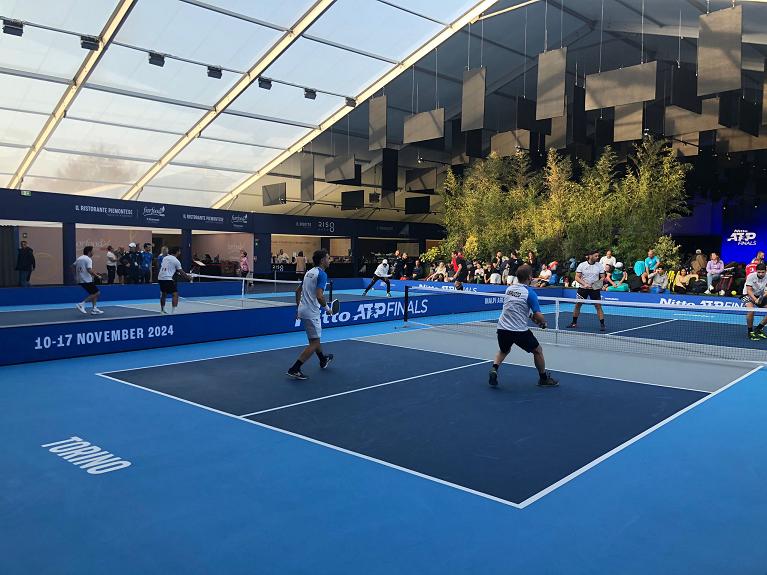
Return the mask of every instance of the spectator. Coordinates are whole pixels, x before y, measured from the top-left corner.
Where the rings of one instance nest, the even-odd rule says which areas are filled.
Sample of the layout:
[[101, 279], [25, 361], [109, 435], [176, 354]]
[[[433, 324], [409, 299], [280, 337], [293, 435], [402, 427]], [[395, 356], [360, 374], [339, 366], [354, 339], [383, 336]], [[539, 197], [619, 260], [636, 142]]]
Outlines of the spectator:
[[607, 276], [608, 284], [606, 288], [607, 291], [627, 292], [631, 289], [627, 283], [628, 275], [624, 269], [622, 262], [617, 262], [613, 268], [611, 265], [611, 270]]
[[544, 263], [539, 273], [538, 277], [533, 279], [533, 283], [534, 287], [544, 287], [548, 286], [552, 273]]
[[33, 249], [29, 247], [26, 241], [21, 240], [17, 255], [17, 261], [15, 269], [19, 274], [19, 285], [22, 287], [30, 287], [31, 272], [35, 270], [36, 264]]
[[518, 268], [522, 266], [524, 262], [522, 260], [519, 256], [518, 251], [512, 251], [509, 259], [508, 268], [508, 276], [515, 277], [517, 272]]
[[447, 268], [444, 261], [439, 261], [438, 264], [432, 274], [427, 277], [425, 281], [444, 281], [445, 277], [447, 277]]
[[140, 278], [139, 283], [147, 284], [151, 283], [151, 276], [153, 257], [151, 250], [151, 244], [146, 242], [143, 246], [143, 250], [140, 255]]
[[460, 281], [456, 281], [455, 280], [454, 285], [455, 290], [459, 291], [463, 291], [463, 283]]
[[250, 272], [250, 268], [247, 251], [243, 250], [240, 250], [239, 269], [239, 273], [241, 278], [246, 278]]
[[705, 257], [700, 249], [696, 249], [696, 254], [691, 264], [692, 274], [699, 276], [705, 271], [707, 264], [706, 258]]
[[688, 283], [693, 280], [698, 278], [698, 276], [694, 274], [688, 274], [687, 269], [683, 267], [677, 272], [672, 290], [674, 293], [686, 294], [688, 290]]
[[106, 264], [107, 270], [108, 284], [113, 285], [115, 280], [117, 268], [117, 257], [113, 250], [113, 248], [111, 245], [107, 247], [106, 260], [107, 258]]
[[668, 276], [663, 267], [659, 262], [653, 271], [649, 274], [648, 278], [650, 281], [650, 291], [653, 293], [664, 293], [668, 287]]
[[119, 284], [124, 284], [127, 270], [124, 260], [126, 253], [124, 247], [119, 247], [115, 253], [117, 260], [116, 272], [117, 274], [117, 280]]
[[421, 280], [424, 276], [424, 269], [422, 263], [420, 259], [416, 259], [415, 264], [412, 270], [410, 275], [411, 279], [416, 280]]
[[654, 249], [649, 249], [647, 257], [644, 261], [645, 267], [645, 271], [643, 277], [643, 283], [648, 284], [650, 283], [650, 274], [655, 271], [659, 264], [659, 259], [654, 253]]
[[126, 279], [128, 284], [135, 284], [139, 283], [140, 275], [140, 270], [141, 256], [137, 250], [137, 245], [132, 241], [129, 245], [129, 251], [125, 254], [123, 259], [126, 267]]
[[392, 273], [392, 277], [395, 279], [405, 279], [406, 273], [407, 254], [403, 253], [397, 257], [396, 254], [400, 254], [398, 250], [395, 254], [395, 258], [393, 262]]
[[209, 265], [213, 263], [213, 259], [210, 254], [206, 253], [203, 258], [203, 264], [208, 265]]
[[157, 258], [157, 264], [158, 274], [162, 266], [162, 262], [163, 258], [170, 254], [167, 246], [163, 246], [160, 253]]
[[303, 277], [306, 271], [307, 259], [304, 255], [303, 251], [299, 251], [297, 255], [296, 262], [296, 273], [299, 278]]
[[612, 250], [608, 249], [605, 254], [605, 255], [601, 257], [600, 262], [603, 266], [603, 267], [609, 264], [611, 267], [611, 269], [614, 269], [617, 262], [616, 258], [613, 255]]
[[492, 270], [489, 279], [489, 283], [495, 285], [501, 285], [502, 283], [502, 275], [497, 271], [499, 270], [496, 269]]
[[533, 270], [538, 269], [539, 264], [538, 263], [538, 259], [534, 252], [532, 251], [528, 251], [527, 256], [525, 263], [530, 266]]
[[724, 262], [722, 262], [719, 256], [716, 252], [712, 252], [709, 260], [706, 266], [707, 282], [708, 288], [705, 294], [710, 295], [714, 290], [714, 283], [720, 279], [724, 271]]
[[286, 254], [285, 254], [283, 249], [280, 249], [276, 257], [276, 263], [281, 264], [286, 264], [290, 263], [290, 257]]
[[745, 273], [746, 277], [752, 273], [756, 272], [756, 268], [759, 263], [764, 263], [764, 251], [759, 250], [753, 260], [746, 266]]

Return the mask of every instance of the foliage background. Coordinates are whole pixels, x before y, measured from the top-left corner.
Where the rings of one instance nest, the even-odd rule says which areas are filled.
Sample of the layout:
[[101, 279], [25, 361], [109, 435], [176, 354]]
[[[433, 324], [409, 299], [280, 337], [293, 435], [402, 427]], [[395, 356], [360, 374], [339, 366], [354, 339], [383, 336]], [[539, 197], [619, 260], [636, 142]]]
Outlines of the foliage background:
[[571, 160], [550, 149], [544, 168], [536, 173], [531, 170], [527, 152], [521, 150], [511, 157], [500, 157], [494, 154], [473, 164], [460, 180], [449, 170], [442, 193], [448, 238], [439, 248], [430, 250], [424, 259], [432, 261], [448, 257], [451, 250], [461, 248], [467, 257], [488, 260], [499, 250], [508, 255], [512, 249], [535, 251], [541, 261], [562, 261], [572, 256], [580, 260], [588, 249], [613, 250], [620, 261], [629, 262], [645, 257], [648, 249], [654, 247], [666, 265], [678, 265], [678, 247], [670, 237], [663, 235], [664, 222], [686, 215], [687, 207], [684, 186], [687, 166], [680, 163], [666, 142], [647, 139], [636, 145], [623, 173], [619, 173], [616, 153], [608, 147], [593, 166], [580, 164], [580, 178], [575, 177]]

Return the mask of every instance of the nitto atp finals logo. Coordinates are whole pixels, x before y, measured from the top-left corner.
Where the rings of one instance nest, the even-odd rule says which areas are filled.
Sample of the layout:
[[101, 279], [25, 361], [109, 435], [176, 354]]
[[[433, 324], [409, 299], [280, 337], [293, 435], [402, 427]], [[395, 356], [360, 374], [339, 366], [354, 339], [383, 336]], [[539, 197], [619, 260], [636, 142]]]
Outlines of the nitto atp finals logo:
[[727, 239], [726, 242], [735, 242], [741, 246], [756, 246], [757, 244], [756, 237], [757, 239], [757, 234], [748, 230], [742, 229], [735, 229]]

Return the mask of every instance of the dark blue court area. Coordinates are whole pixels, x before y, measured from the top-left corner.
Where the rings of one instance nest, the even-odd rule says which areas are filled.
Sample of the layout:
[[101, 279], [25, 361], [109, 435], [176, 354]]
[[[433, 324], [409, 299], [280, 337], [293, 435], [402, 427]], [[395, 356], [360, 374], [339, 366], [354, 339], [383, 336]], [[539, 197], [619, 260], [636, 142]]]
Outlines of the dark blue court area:
[[501, 366], [499, 389], [487, 386], [488, 361], [351, 340], [326, 344], [325, 351], [336, 355], [336, 361], [323, 372], [314, 358], [306, 365], [307, 381], [293, 381], [284, 374], [300, 349], [296, 347], [110, 373], [104, 375], [308, 438], [464, 489], [518, 505], [708, 394], [701, 392], [562, 373], [560, 388], [537, 388], [537, 374], [533, 368], [510, 365]]

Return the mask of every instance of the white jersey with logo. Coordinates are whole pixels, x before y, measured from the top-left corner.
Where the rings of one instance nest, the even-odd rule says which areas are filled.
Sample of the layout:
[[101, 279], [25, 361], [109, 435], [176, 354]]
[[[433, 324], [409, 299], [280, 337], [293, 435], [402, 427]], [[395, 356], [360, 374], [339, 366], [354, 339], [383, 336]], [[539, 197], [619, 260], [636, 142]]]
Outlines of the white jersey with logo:
[[528, 321], [531, 313], [540, 312], [540, 307], [537, 295], [535, 291], [527, 286], [520, 284], [509, 286], [505, 293], [504, 301], [502, 311], [498, 321], [497, 329], [511, 331], [520, 332], [529, 330]]
[[760, 279], [755, 271], [747, 276], [743, 291], [743, 295], [748, 295], [748, 289], [749, 285], [753, 291], [753, 295], [758, 298], [764, 296], [767, 286], [767, 275]]
[[389, 276], [389, 265], [387, 264], [382, 264], [384, 263], [378, 265], [374, 273], [375, 276], [379, 277], [384, 278]]
[[77, 283], [92, 283], [94, 280], [93, 276], [87, 270], [92, 269], [93, 265], [92, 259], [86, 255], [80, 255], [75, 262], [75, 274]]
[[316, 292], [318, 288], [325, 290], [327, 283], [327, 276], [325, 271], [321, 267], [317, 266], [309, 270], [305, 275], [302, 284], [302, 289], [300, 302], [298, 306], [298, 318], [307, 319], [319, 318], [322, 309], [317, 297]]
[[173, 255], [167, 255], [162, 258], [162, 262], [158, 274], [158, 281], [173, 280], [176, 272], [182, 270], [181, 262]]
[[599, 275], [604, 274], [604, 266], [600, 263], [589, 264], [587, 260], [580, 263], [576, 269], [576, 273], [580, 273], [583, 279], [583, 283], [582, 287], [589, 289], [602, 289], [602, 282]]

